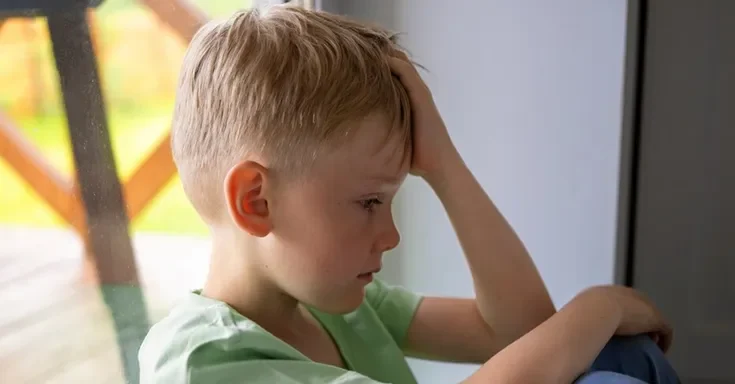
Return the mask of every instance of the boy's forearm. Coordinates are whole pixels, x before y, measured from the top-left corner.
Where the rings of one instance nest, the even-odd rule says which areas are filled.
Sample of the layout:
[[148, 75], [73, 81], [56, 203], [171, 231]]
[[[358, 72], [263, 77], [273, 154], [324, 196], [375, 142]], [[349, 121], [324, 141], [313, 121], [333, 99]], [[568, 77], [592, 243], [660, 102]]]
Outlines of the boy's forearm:
[[443, 204], [455, 230], [469, 265], [473, 278], [478, 308], [484, 319], [505, 344], [510, 343], [544, 321], [555, 312], [550, 296], [526, 248], [464, 163], [458, 153], [445, 157], [442, 169], [433, 174], [424, 176]]
[[587, 370], [615, 332], [621, 321], [621, 311], [613, 301], [604, 295], [598, 295], [593, 288], [579, 295], [557, 313], [540, 325], [495, 355], [464, 383], [469, 384], [490, 382], [508, 384], [521, 383], [525, 384], [544, 383], [570, 383]]

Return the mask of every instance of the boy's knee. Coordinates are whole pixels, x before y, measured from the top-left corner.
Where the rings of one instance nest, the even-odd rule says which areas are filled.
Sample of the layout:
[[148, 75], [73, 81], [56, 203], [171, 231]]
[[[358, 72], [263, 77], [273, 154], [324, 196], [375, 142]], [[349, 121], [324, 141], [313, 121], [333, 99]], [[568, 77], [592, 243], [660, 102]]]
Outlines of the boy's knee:
[[610, 360], [619, 360], [620, 356], [643, 356], [664, 357], [663, 353], [650, 337], [643, 335], [636, 336], [614, 336], [604, 347], [600, 354], [601, 357], [610, 357]]
[[643, 335], [629, 337], [615, 336], [609, 341], [591, 367], [592, 371], [602, 371], [615, 372], [636, 378], [652, 384], [676, 384], [680, 383], [679, 378], [663, 353], [650, 337]]
[[633, 377], [614, 372], [602, 371], [596, 371], [584, 375], [574, 382], [574, 384], [646, 384], [645, 382]]

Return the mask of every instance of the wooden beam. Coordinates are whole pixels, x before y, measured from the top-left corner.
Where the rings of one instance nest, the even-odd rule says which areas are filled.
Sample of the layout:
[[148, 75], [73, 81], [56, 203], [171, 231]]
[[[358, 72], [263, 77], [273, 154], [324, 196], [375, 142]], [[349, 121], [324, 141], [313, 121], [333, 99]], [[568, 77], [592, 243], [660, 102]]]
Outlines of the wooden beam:
[[138, 216], [147, 205], [171, 179], [176, 173], [176, 168], [171, 154], [170, 143], [170, 135], [166, 135], [157, 146], [154, 150], [137, 169], [125, 184], [125, 195], [126, 199], [128, 216], [132, 219]]
[[189, 42], [200, 28], [209, 20], [206, 14], [186, 0], [139, 0], [144, 4], [166, 24], [174, 30], [184, 41]]
[[[137, 353], [148, 327], [148, 317], [145, 302], [138, 283], [137, 267], [129, 231], [129, 222], [126, 211], [121, 184], [116, 169], [101, 90], [97, 65], [84, 9], [77, 9], [47, 15], [48, 27], [65, 107], [80, 193], [84, 208], [88, 230], [84, 238], [89, 251], [87, 260], [94, 268], [111, 316], [114, 320], [126, 382], [136, 384], [140, 381]], [[124, 295], [129, 290], [133, 295]]]
[[49, 32], [63, 97], [80, 193], [87, 221], [89, 247], [92, 252], [89, 261], [93, 263], [102, 284], [137, 284], [138, 280], [136, 264], [128, 230], [129, 224], [112, 150], [97, 68], [84, 9], [49, 14], [47, 18]]
[[86, 232], [85, 221], [80, 201], [75, 191], [73, 182], [67, 179], [48, 163], [41, 153], [21, 134], [19, 129], [5, 116], [0, 112], [0, 154], [24, 181], [30, 185], [47, 204], [79, 233]]

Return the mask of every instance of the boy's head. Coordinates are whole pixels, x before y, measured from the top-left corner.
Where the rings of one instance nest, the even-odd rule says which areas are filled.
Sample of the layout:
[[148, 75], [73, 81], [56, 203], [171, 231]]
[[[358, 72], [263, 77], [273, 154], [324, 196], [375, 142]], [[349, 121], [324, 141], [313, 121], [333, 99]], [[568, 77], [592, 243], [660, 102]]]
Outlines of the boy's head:
[[240, 12], [223, 22], [211, 22], [194, 36], [182, 65], [172, 128], [172, 149], [185, 192], [200, 215], [214, 231], [233, 231], [255, 240], [248, 261], [284, 291], [303, 302], [330, 312], [350, 311], [361, 302], [365, 279], [359, 276], [379, 268], [382, 253], [398, 245], [398, 237], [389, 205], [407, 173], [410, 160], [410, 106], [407, 92], [391, 72], [387, 58], [398, 50], [393, 34], [333, 15], [287, 6], [277, 6], [264, 13], [254, 10]]

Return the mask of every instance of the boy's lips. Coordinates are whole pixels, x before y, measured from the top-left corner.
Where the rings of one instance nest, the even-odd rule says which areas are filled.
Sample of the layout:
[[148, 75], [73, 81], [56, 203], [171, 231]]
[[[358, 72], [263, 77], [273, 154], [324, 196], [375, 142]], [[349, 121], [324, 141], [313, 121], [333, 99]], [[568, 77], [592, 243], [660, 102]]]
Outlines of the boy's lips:
[[358, 277], [359, 279], [364, 280], [372, 281], [373, 277], [374, 274], [380, 272], [380, 270], [383, 268], [379, 267], [364, 273], [359, 274]]
[[376, 268], [375, 268], [366, 272], [360, 274], [359, 276], [369, 275], [377, 273], [381, 271], [382, 267], [378, 267]]
[[373, 273], [365, 273], [358, 275], [358, 280], [362, 281], [364, 283], [369, 283], [373, 281]]

